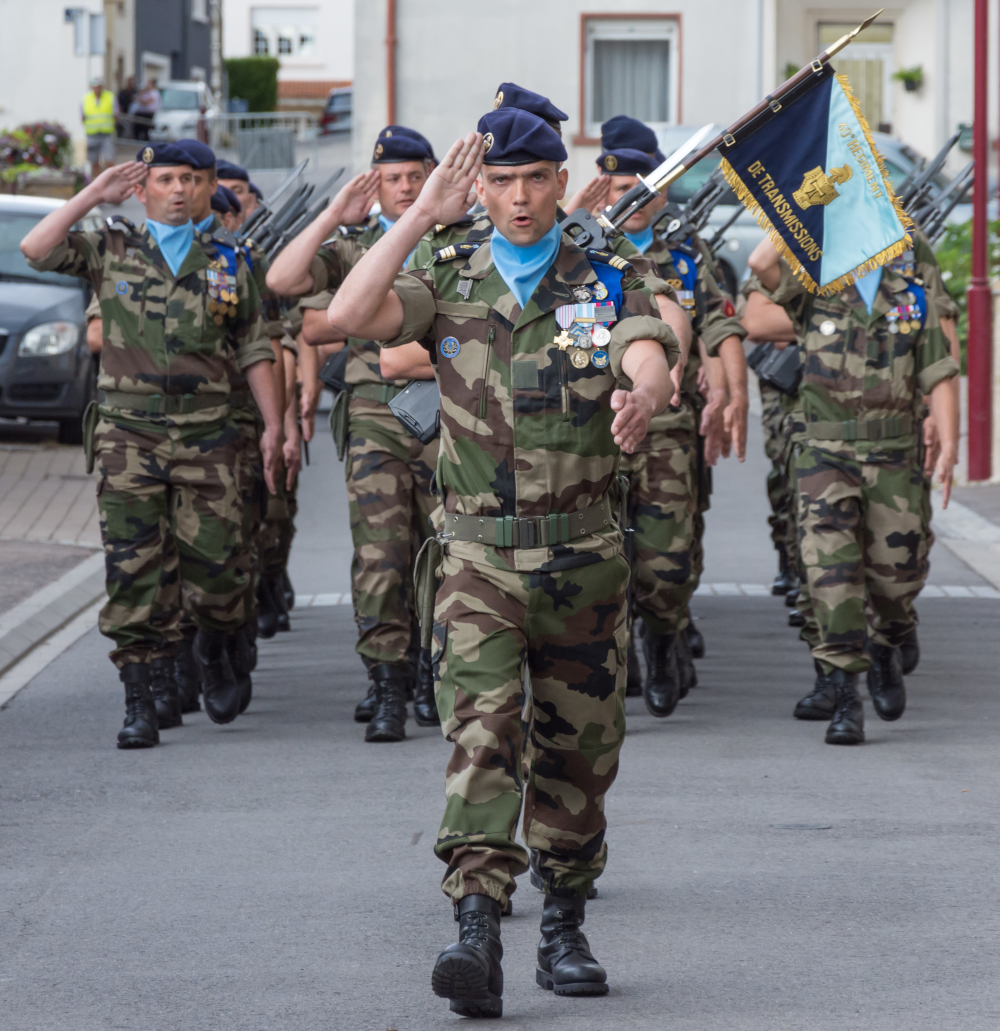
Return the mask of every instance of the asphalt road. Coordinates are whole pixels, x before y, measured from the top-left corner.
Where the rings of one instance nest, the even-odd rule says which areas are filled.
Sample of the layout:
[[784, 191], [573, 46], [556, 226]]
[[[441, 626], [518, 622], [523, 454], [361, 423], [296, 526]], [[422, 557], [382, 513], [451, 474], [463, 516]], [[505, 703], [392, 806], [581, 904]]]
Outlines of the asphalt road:
[[[91, 631], [43, 672], [0, 715], [0, 1026], [16, 1031], [203, 1031], [210, 1028], [256, 1031], [423, 1031], [461, 1024], [429, 990], [430, 968], [439, 949], [456, 935], [449, 906], [437, 887], [444, 868], [431, 851], [441, 809], [447, 747], [436, 731], [415, 728], [400, 745], [365, 745], [349, 714], [363, 687], [348, 606], [297, 609], [291, 634], [263, 643], [253, 703], [245, 716], [221, 729], [198, 713], [149, 752], [123, 753], [113, 747], [122, 704], [103, 638]], [[883, 725], [869, 713], [867, 745], [856, 749], [825, 747], [822, 725], [792, 721], [790, 708], [811, 682], [811, 660], [786, 625], [781, 599], [700, 597], [695, 607], [708, 643], [698, 688], [668, 721], [656, 721], [632, 698], [619, 778], [608, 799], [610, 863], [586, 922], [594, 951], [608, 969], [612, 993], [604, 999], [558, 999], [535, 986], [533, 972], [541, 898], [524, 880], [505, 925], [505, 1026], [536, 1031], [675, 1028], [689, 1031], [994, 1030], [1000, 1023], [996, 961], [998, 876], [996, 639], [1000, 630], [1000, 602], [932, 598], [921, 603], [924, 660], [908, 682], [911, 706], [901, 722]], [[712, 578], [760, 583], [774, 564], [766, 549], [760, 461], [723, 469], [708, 526]], [[342, 590], [345, 557], [341, 470], [318, 458], [304, 481], [295, 573], [300, 591]]]

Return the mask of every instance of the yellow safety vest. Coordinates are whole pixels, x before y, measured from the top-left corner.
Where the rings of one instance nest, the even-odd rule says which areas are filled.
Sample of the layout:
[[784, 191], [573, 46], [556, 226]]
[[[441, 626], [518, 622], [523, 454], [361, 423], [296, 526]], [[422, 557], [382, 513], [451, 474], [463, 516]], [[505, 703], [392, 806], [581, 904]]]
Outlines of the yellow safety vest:
[[86, 135], [101, 134], [115, 134], [114, 97], [110, 90], [104, 89], [98, 101], [93, 91], [88, 92], [83, 99], [84, 126]]

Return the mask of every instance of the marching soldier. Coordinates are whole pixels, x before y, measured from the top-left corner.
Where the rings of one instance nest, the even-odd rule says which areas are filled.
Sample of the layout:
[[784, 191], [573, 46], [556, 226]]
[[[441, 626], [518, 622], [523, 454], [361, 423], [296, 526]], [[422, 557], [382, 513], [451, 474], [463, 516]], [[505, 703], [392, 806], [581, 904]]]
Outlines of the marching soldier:
[[[330, 305], [330, 323], [341, 331], [384, 339], [388, 348], [419, 340], [432, 355], [442, 396], [442, 438], [438, 477], [445, 508], [440, 561], [443, 578], [434, 607], [434, 666], [443, 731], [455, 746], [447, 777], [447, 805], [435, 851], [449, 866], [442, 887], [457, 907], [461, 940], [440, 954], [432, 984], [458, 1014], [488, 1016], [502, 1013], [499, 916], [527, 863], [513, 833], [522, 799], [521, 762], [525, 671], [530, 669], [533, 701], [528, 732], [534, 744], [531, 769], [524, 787], [525, 843], [538, 851], [546, 891], [536, 979], [559, 994], [605, 994], [606, 977], [581, 931], [587, 894], [605, 864], [603, 799], [615, 776], [624, 727], [623, 699], [627, 638], [625, 591], [628, 574], [616, 519], [619, 449], [630, 453], [673, 393], [668, 364], [678, 356], [677, 338], [657, 315], [630, 264], [607, 252], [582, 252], [556, 225], [556, 204], [566, 188], [565, 149], [553, 129], [531, 113], [512, 109], [492, 111], [480, 120], [479, 132], [455, 143], [415, 204], [350, 272]], [[460, 220], [473, 182], [496, 229], [474, 252], [396, 277], [407, 256], [433, 224]], [[431, 539], [417, 571], [422, 588], [438, 573]]]
[[800, 397], [806, 437], [796, 453], [800, 553], [819, 640], [811, 648], [836, 697], [826, 741], [832, 744], [858, 744], [864, 741], [863, 709], [856, 689], [860, 673], [866, 673], [874, 708], [882, 720], [897, 720], [905, 711], [906, 697], [899, 648], [914, 626], [913, 602], [927, 575], [929, 545], [924, 474], [919, 456], [918, 391], [927, 397], [941, 442], [936, 467], [947, 505], [957, 453], [957, 407], [951, 379], [959, 372], [941, 328], [936, 300], [919, 277], [888, 266], [876, 270], [830, 298], [807, 295], [767, 240], [751, 255], [751, 269], [787, 311], [805, 353]]
[[[345, 389], [337, 400], [332, 424], [339, 454], [346, 455], [345, 467], [355, 552], [352, 567], [352, 595], [359, 636], [357, 649], [369, 672], [370, 690], [355, 712], [355, 720], [367, 723], [365, 741], [399, 741], [405, 736], [406, 696], [413, 687], [411, 643], [417, 631], [411, 577], [416, 548], [430, 533], [428, 518], [437, 503], [431, 492], [431, 481], [438, 458], [437, 440], [425, 446], [405, 431], [387, 404], [406, 387], [408, 379], [386, 380], [380, 373], [378, 344], [354, 337], [347, 341], [348, 354], [343, 378]], [[374, 148], [371, 170], [353, 179], [326, 210], [282, 251], [271, 270], [269, 281], [282, 295], [303, 296], [303, 337], [313, 346], [343, 338], [332, 335], [324, 313], [330, 298], [353, 266], [415, 202], [435, 160], [431, 146], [421, 135], [405, 127], [390, 126], [381, 131]], [[438, 724], [428, 651], [417, 656], [414, 713], [418, 726]], [[377, 217], [368, 214], [377, 195], [381, 210]]]
[[[108, 571], [108, 603], [101, 612], [100, 629], [116, 643], [111, 655], [126, 688], [126, 719], [117, 744], [124, 749], [158, 744], [157, 718], [151, 690], [154, 679], [171, 676], [178, 640], [172, 628], [183, 589], [199, 632], [196, 646], [202, 669], [205, 707], [214, 722], [228, 722], [237, 716], [241, 693], [227, 655], [227, 636], [243, 625], [247, 578], [242, 562], [240, 498], [235, 474], [241, 441], [230, 411], [231, 383], [238, 369], [244, 372], [266, 422], [261, 442], [265, 476], [273, 484], [281, 441], [280, 415], [269, 367], [274, 355], [263, 333], [257, 292], [242, 263], [233, 264], [221, 250], [206, 251], [196, 243], [191, 214], [193, 174], [184, 151], [172, 144], [152, 144], [141, 150], [138, 161], [112, 168], [37, 225], [20, 244], [34, 268], [89, 278], [100, 300], [106, 339], [99, 384], [106, 400], [87, 414], [87, 443], [100, 469], [98, 500]], [[146, 210], [146, 223], [139, 229], [119, 218], [97, 233], [70, 230], [97, 203], [119, 204], [134, 192]], [[168, 536], [173, 537], [179, 556], [179, 582], [169, 607], [158, 601]]]

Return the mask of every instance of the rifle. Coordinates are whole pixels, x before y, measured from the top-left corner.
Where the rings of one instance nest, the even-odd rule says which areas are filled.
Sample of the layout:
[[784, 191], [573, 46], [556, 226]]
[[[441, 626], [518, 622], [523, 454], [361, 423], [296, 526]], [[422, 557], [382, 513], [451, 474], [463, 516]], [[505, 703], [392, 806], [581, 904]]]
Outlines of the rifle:
[[946, 225], [948, 217], [956, 206], [964, 201], [969, 190], [974, 184], [974, 162], [970, 162], [934, 200], [919, 211], [912, 213], [913, 219], [922, 229], [932, 245], [938, 240]]
[[564, 232], [569, 232], [580, 248], [608, 249], [610, 242], [621, 233], [623, 224], [700, 161], [711, 154], [721, 143], [734, 143], [734, 134], [768, 110], [779, 110], [779, 100], [808, 81], [811, 75], [821, 73], [832, 57], [846, 46], [882, 13], [881, 9], [843, 36], [811, 62], [804, 66], [722, 133], [709, 137], [715, 125], [710, 124], [702, 128], [647, 177], [639, 177], [640, 181], [607, 211], [594, 215], [582, 209], [569, 216], [561, 225]]
[[744, 210], [743, 205], [737, 205], [733, 214], [713, 235], [707, 243], [708, 248], [713, 257], [724, 241], [724, 235], [728, 230], [738, 219]]
[[905, 180], [900, 189], [899, 199], [903, 209], [909, 212], [918, 210], [926, 204], [928, 200], [932, 198], [936, 189], [933, 178], [942, 168], [949, 153], [960, 137], [961, 133], [955, 133], [946, 143], [931, 162], [927, 164], [910, 184], [910, 176]]
[[689, 200], [685, 207], [679, 211], [676, 205], [668, 204], [664, 211], [653, 223], [654, 230], [663, 220], [669, 220], [665, 230], [665, 237], [668, 246], [674, 246], [685, 241], [695, 232], [700, 232], [707, 222], [711, 212], [730, 188], [726, 182], [720, 168], [716, 169], [705, 183]]

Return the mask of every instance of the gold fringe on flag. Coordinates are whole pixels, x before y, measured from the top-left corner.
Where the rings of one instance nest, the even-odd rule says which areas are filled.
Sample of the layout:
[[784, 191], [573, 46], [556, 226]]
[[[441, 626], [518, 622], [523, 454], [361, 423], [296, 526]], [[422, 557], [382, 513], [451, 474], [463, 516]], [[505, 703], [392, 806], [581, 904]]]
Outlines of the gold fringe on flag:
[[904, 230], [903, 238], [836, 280], [821, 287], [803, 266], [770, 220], [757, 200], [727, 159], [722, 158], [720, 167], [727, 182], [747, 209], [751, 213], [796, 277], [809, 292], [827, 296], [837, 293], [855, 282], [856, 278], [868, 274], [912, 248], [912, 240], [909, 231], [913, 226], [912, 221], [902, 208], [888, 175], [883, 157], [876, 147], [869, 127], [846, 75], [837, 75], [836, 78], [853, 110], [879, 168], [884, 187]]

